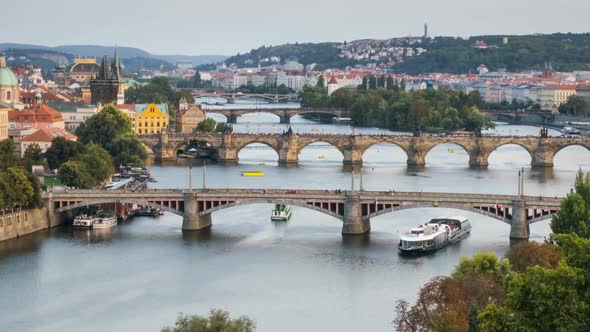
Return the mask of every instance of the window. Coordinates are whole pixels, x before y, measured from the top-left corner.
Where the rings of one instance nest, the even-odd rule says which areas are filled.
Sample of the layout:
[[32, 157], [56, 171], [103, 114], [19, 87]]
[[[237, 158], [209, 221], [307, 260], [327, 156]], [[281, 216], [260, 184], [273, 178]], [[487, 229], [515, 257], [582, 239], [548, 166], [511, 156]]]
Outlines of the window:
[[10, 102], [11, 98], [11, 91], [7, 91], [7, 100], [9, 100]]
[[25, 222], [28, 221], [28, 213], [25, 213], [24, 216], [24, 220]]
[[20, 223], [20, 215], [17, 215], [16, 218], [16, 222], [19, 223]]
[[0, 227], [3, 227], [3, 218], [0, 218]]

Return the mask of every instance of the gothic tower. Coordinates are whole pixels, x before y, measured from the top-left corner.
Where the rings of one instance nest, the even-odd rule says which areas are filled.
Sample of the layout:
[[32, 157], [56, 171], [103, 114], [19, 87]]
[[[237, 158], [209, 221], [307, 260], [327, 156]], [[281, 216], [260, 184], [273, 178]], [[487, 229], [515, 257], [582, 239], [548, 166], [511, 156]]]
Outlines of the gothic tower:
[[97, 105], [98, 103], [105, 104], [119, 104], [123, 103], [123, 87], [121, 83], [121, 68], [117, 51], [115, 51], [114, 59], [110, 66], [109, 65], [107, 56], [104, 54], [101, 64], [99, 72], [97, 77], [90, 80], [91, 100], [91, 104]]

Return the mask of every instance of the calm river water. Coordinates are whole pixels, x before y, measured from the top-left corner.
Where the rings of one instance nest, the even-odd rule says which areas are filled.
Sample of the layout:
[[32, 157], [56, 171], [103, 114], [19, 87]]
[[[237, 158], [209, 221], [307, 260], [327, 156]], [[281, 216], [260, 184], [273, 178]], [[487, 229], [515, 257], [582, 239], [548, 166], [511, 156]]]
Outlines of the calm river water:
[[[401, 298], [414, 299], [419, 288], [435, 275], [449, 275], [461, 256], [470, 256], [479, 251], [491, 251], [503, 256], [509, 247], [509, 226], [478, 214], [439, 208], [405, 210], [371, 219], [372, 230], [368, 236], [342, 237], [340, 221], [311, 210], [295, 207], [292, 219], [286, 224], [269, 222], [271, 205], [262, 204], [237, 207], [213, 213], [213, 228], [207, 233], [181, 233], [181, 217], [166, 214], [155, 219], [143, 217], [128, 221], [107, 232], [74, 231], [66, 226], [0, 243], [0, 331], [155, 331], [174, 322], [177, 313], [206, 314], [210, 308], [223, 308], [235, 315], [247, 315], [256, 319], [259, 331], [391, 331], [395, 301]], [[505, 146], [492, 153], [488, 169], [469, 169], [467, 155], [459, 146], [443, 145], [431, 150], [424, 169], [406, 168], [404, 153], [393, 145], [377, 145], [364, 155], [363, 179], [366, 190], [430, 191], [514, 194], [517, 189], [517, 168], [526, 167], [526, 194], [563, 195], [570, 191], [577, 169], [590, 170], [590, 152], [578, 147], [565, 148], [556, 156], [554, 169], [531, 169], [529, 153], [517, 146]], [[334, 147], [319, 143], [305, 149], [300, 156], [301, 164], [297, 167], [278, 167], [276, 153], [263, 145], [251, 145], [239, 152], [240, 164], [233, 166], [207, 165], [207, 185], [211, 187], [350, 189], [351, 171], [341, 165], [342, 156]], [[439, 215], [467, 214], [472, 222], [473, 234], [462, 242], [425, 257], [407, 258], [398, 256], [396, 247], [400, 233], [409, 227]], [[151, 165], [152, 174], [159, 180], [152, 188], [187, 188], [189, 170], [184, 164]], [[279, 121], [271, 115], [253, 114], [240, 118], [235, 131], [281, 132], [287, 125], [254, 123]], [[297, 132], [351, 132], [349, 127], [311, 124], [297, 117], [292, 125]], [[519, 135], [537, 134], [537, 127], [499, 125], [495, 132]], [[541, 241], [549, 232], [548, 222], [531, 225], [531, 239]], [[242, 170], [264, 170], [263, 178], [244, 178], [239, 175]], [[201, 186], [202, 170], [201, 166], [193, 168], [193, 185]], [[357, 132], [383, 132], [377, 129], [357, 129]]]

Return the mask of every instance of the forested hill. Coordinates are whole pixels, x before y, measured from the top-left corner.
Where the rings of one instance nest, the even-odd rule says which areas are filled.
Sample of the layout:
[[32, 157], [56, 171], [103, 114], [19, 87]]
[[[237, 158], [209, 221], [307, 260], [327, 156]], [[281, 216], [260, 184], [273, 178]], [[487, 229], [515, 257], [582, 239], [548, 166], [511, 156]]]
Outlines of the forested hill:
[[[510, 36], [475, 36], [468, 39], [441, 37], [425, 40], [422, 46], [429, 50], [420, 56], [409, 58], [404, 62], [397, 65], [393, 68], [395, 72], [414, 74], [431, 72], [464, 73], [474, 72], [480, 64], [484, 64], [491, 70], [496, 70], [504, 68], [509, 71], [518, 71], [530, 69], [542, 69], [545, 62], [550, 62], [556, 71], [590, 70], [590, 33], [584, 34], [562, 34], [540, 35]], [[477, 41], [482, 41], [487, 44], [487, 48], [479, 49], [474, 46]], [[503, 37], [508, 37], [508, 44], [503, 43]]]
[[319, 66], [315, 69], [338, 68], [343, 68], [351, 65], [355, 65], [359, 62], [353, 60], [343, 59], [338, 56], [341, 52], [340, 43], [298, 43], [294, 44], [287, 44], [276, 46], [263, 46], [242, 55], [238, 54], [229, 58], [224, 62], [228, 65], [235, 64], [239, 67], [257, 67], [259, 56], [263, 66], [274, 64], [272, 57], [277, 57], [282, 64], [291, 59], [296, 59], [300, 64], [307, 65], [315, 63]]
[[[303, 65], [317, 63], [316, 69], [341, 68], [369, 63], [384, 64], [394, 72], [413, 74], [436, 72], [461, 74], [476, 72], [478, 66], [484, 64], [491, 70], [505, 69], [509, 71], [518, 71], [532, 69], [542, 69], [546, 61], [550, 62], [556, 71], [590, 70], [590, 33], [576, 34], [557, 33], [514, 36], [508, 35], [486, 36], [474, 36], [469, 38], [447, 37], [424, 38], [416, 37], [395, 38], [384, 40], [375, 40], [371, 39], [339, 43], [312, 43], [288, 44], [277, 46], [261, 47], [244, 54], [233, 56], [224, 61], [228, 65], [234, 64], [240, 67], [256, 67], [260, 56], [263, 66], [272, 65], [274, 56], [275, 64], [283, 64], [290, 59], [296, 59]], [[388, 54], [377, 59], [370, 58], [378, 53]], [[415, 54], [408, 56], [407, 48], [412, 48]], [[368, 58], [358, 59], [363, 53], [368, 54]], [[475, 47], [478, 40], [485, 44], [479, 43], [480, 47]], [[508, 40], [506, 44], [502, 41], [505, 36]]]

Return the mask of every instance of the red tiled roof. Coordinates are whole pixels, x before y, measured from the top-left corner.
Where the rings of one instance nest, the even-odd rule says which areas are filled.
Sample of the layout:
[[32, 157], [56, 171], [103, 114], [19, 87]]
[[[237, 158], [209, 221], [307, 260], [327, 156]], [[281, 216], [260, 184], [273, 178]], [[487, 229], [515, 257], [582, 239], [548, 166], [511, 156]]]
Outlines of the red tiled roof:
[[62, 136], [69, 140], [77, 140], [77, 137], [75, 135], [71, 134], [64, 130], [56, 128], [52, 128], [50, 129], [40, 129], [29, 135], [22, 138], [21, 142], [51, 142], [55, 137]]

